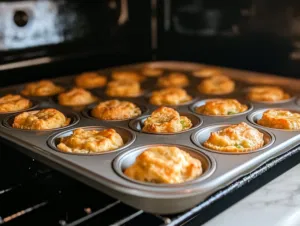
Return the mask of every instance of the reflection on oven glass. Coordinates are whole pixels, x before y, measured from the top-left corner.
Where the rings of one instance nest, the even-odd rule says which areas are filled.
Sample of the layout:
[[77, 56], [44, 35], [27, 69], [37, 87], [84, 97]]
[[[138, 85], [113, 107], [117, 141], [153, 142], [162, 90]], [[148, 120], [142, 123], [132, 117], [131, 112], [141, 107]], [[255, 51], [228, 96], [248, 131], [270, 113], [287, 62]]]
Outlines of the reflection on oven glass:
[[78, 39], [84, 35], [88, 30], [86, 19], [78, 10], [78, 4], [62, 0], [51, 0], [47, 1], [22, 1], [0, 2], [0, 51], [16, 49], [21, 49], [27, 47], [33, 47], [37, 46], [61, 43], [70, 40]]

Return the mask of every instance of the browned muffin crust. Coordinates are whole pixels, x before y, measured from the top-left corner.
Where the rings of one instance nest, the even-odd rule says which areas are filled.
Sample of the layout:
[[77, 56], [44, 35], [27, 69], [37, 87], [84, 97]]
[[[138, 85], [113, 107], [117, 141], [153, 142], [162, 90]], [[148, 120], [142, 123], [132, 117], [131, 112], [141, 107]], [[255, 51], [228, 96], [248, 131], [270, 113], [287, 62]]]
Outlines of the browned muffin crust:
[[57, 110], [52, 108], [51, 108], [39, 110], [34, 111], [24, 112], [18, 115], [14, 118], [14, 121], [12, 127], [15, 128], [30, 130], [43, 130], [59, 128], [64, 127], [70, 124], [71, 119], [66, 117], [65, 116], [64, 114]]
[[6, 113], [18, 111], [25, 110], [31, 107], [32, 105], [31, 101], [19, 95], [8, 94], [0, 98], [0, 113]]
[[133, 103], [132, 102], [115, 100], [108, 100], [110, 101], [105, 101], [100, 103], [93, 109], [91, 113], [93, 117], [98, 118], [104, 120], [124, 120], [136, 117], [140, 115], [141, 115], [141, 109]]

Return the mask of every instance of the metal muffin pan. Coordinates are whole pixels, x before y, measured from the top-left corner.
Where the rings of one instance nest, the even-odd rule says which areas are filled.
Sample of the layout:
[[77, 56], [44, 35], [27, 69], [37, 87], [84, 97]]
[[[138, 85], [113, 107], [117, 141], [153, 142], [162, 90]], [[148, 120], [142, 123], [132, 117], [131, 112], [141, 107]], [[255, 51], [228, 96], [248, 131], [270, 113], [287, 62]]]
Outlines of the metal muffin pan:
[[[234, 115], [234, 117], [215, 117], [196, 114], [191, 110], [194, 103], [177, 106], [176, 110], [181, 113], [188, 113], [196, 117], [201, 123], [197, 128], [177, 134], [149, 134], [134, 130], [129, 125], [138, 119], [150, 114], [158, 107], [148, 103], [145, 96], [133, 98], [119, 98], [125, 100], [132, 101], [140, 106], [145, 106], [149, 109], [138, 118], [132, 120], [114, 121], [108, 121], [98, 120], [91, 117], [86, 117], [86, 112], [92, 105], [88, 106], [78, 115], [79, 119], [78, 123], [67, 128], [61, 128], [57, 131], [34, 131], [16, 130], [0, 124], [0, 138], [7, 140], [17, 149], [67, 174], [132, 206], [150, 212], [162, 214], [177, 213], [191, 208], [205, 200], [216, 191], [223, 188], [242, 176], [251, 172], [271, 159], [288, 152], [299, 143], [300, 137], [299, 132], [289, 132], [262, 127], [253, 124], [248, 118], [250, 114], [260, 110], [270, 108], [269, 104], [252, 102], [253, 109], [250, 113]], [[215, 170], [209, 170], [197, 179], [190, 182], [174, 185], [158, 185], [133, 181], [123, 176], [122, 169], [133, 162], [136, 156], [147, 147], [157, 144], [179, 146], [199, 156], [205, 156], [211, 163], [211, 167]], [[237, 98], [243, 103], [250, 102], [246, 99], [244, 89], [258, 83], [279, 85], [294, 93], [296, 97], [299, 93], [300, 80], [225, 68], [219, 68], [238, 83], [234, 92], [226, 95], [203, 95], [197, 91], [197, 86], [202, 79], [193, 76], [192, 72], [207, 66], [199, 64], [183, 62], [150, 62], [106, 69], [98, 72], [107, 76], [110, 81], [111, 70], [132, 70], [140, 72], [144, 66], [149, 66], [164, 69], [163, 77], [173, 71], [182, 72], [189, 76], [190, 85], [184, 88], [199, 101], [214, 98]], [[219, 153], [208, 150], [199, 145], [209, 134], [208, 130], [204, 136], [197, 137], [198, 141], [194, 143], [191, 139], [199, 132], [216, 125], [228, 125], [240, 122], [246, 122], [257, 128], [262, 129], [264, 133], [272, 138], [272, 142], [268, 143], [262, 150], [240, 155], [231, 155], [224, 153]], [[136, 137], [132, 143], [120, 150], [99, 155], [91, 155], [69, 154], [56, 150], [55, 146], [58, 137], [70, 134], [73, 129], [82, 127], [109, 128], [121, 127], [132, 132]], [[59, 110], [77, 113], [71, 109], [56, 104], [49, 98], [42, 98], [39, 108], [53, 107]], [[142, 82], [142, 87], [148, 91], [157, 90], [156, 82], [157, 78], [148, 78]], [[294, 100], [274, 105], [279, 108], [300, 110], [300, 106]], [[92, 90], [102, 100], [118, 98], [105, 96], [104, 88]], [[66, 76], [62, 78], [53, 79], [58, 83], [62, 80], [64, 84], [73, 84], [74, 76]], [[21, 85], [0, 89], [0, 93], [20, 89]], [[6, 121], [6, 117], [16, 115], [14, 114], [0, 115], [0, 119], [2, 123]]]

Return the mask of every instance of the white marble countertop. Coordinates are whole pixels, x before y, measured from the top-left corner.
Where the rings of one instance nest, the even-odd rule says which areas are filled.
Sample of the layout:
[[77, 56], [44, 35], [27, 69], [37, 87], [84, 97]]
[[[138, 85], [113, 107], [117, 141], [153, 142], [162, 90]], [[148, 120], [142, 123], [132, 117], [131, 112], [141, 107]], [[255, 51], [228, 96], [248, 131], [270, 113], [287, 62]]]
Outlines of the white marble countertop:
[[261, 225], [266, 226], [300, 226], [300, 164], [291, 169], [245, 198], [235, 204], [206, 223], [204, 226], [257, 226]]

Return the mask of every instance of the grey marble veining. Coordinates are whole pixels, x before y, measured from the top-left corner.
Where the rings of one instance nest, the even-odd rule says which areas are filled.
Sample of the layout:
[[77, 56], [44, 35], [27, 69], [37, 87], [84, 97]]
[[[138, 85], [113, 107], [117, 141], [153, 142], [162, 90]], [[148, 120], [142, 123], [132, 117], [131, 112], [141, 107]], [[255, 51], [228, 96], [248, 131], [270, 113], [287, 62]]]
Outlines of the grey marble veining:
[[220, 214], [205, 224], [205, 226], [261, 226], [259, 225], [268, 226], [300, 226], [300, 165], [298, 165], [293, 168], [245, 198]]

